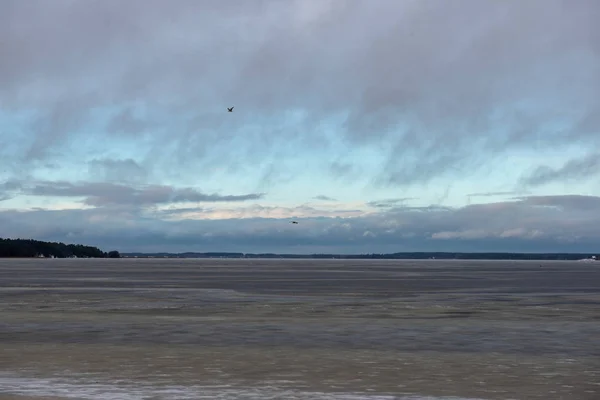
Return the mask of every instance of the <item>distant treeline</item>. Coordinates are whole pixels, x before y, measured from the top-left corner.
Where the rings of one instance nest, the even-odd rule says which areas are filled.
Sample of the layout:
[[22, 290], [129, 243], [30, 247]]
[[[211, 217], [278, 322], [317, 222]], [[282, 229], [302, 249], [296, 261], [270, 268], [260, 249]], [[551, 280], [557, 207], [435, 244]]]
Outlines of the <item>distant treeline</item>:
[[442, 259], [447, 260], [451, 259], [466, 260], [577, 260], [591, 257], [594, 254], [586, 253], [505, 253], [493, 252], [485, 253], [434, 252], [408, 252], [384, 254], [361, 254], [351, 255], [329, 254], [312, 254], [308, 255], [288, 254], [261, 253], [257, 254], [251, 253], [240, 253], [218, 252], [200, 253], [189, 252], [185, 253], [123, 253], [121, 257], [158, 258], [273, 258], [296, 259]]
[[0, 257], [44, 257], [67, 258], [71, 257], [84, 258], [119, 258], [121, 254], [117, 251], [104, 252], [96, 247], [80, 245], [81, 244], [68, 244], [53, 242], [49, 242], [27, 239], [4, 239], [0, 238]]

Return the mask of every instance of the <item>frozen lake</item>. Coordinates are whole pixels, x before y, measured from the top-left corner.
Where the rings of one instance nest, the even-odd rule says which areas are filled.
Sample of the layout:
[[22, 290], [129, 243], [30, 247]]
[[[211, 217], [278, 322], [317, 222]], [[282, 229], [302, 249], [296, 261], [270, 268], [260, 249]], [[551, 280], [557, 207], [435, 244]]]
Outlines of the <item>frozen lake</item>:
[[600, 399], [600, 263], [551, 262], [396, 260], [123, 259], [0, 259], [0, 399], [34, 396], [85, 399], [423, 399], [467, 398], [492, 399]]

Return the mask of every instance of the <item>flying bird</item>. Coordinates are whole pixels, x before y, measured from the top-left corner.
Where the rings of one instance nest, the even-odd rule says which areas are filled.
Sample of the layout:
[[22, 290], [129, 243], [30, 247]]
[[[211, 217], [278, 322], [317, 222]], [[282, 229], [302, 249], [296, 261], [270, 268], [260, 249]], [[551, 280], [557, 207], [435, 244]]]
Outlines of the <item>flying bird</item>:
[[294, 224], [298, 224], [298, 222], [296, 221], [291, 221], [290, 223]]
[[227, 108], [228, 112], [232, 112], [234, 107], [230, 107], [232, 108]]

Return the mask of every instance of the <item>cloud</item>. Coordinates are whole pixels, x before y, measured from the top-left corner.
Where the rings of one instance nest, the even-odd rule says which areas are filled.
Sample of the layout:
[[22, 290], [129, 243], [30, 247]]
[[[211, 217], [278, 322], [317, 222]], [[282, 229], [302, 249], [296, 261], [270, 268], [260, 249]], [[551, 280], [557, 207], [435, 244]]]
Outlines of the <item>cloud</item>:
[[14, 197], [14, 191], [19, 189], [21, 185], [17, 182], [13, 181], [7, 181], [3, 183], [0, 183], [0, 201], [8, 200], [9, 199], [13, 197]]
[[277, 219], [300, 218], [326, 218], [339, 217], [344, 218], [361, 216], [369, 214], [369, 213], [359, 209], [325, 209], [308, 206], [307, 205], [291, 207], [275, 206], [264, 206], [256, 204], [249, 206], [238, 206], [234, 208], [196, 207], [179, 208], [175, 207], [167, 209], [161, 210], [156, 214], [164, 218], [172, 220], [200, 220], [249, 219], [264, 218]]
[[530, 196], [518, 199], [523, 203], [528, 205], [546, 207], [554, 207], [562, 209], [585, 211], [593, 211], [600, 210], [600, 197], [596, 196], [580, 195], [564, 195], [560, 196]]
[[[301, 215], [300, 224], [292, 226], [280, 210], [265, 207], [264, 217], [252, 216], [255, 210], [240, 220], [240, 209], [196, 209], [191, 211], [213, 213], [218, 218], [172, 219], [167, 211], [155, 215], [137, 210], [96, 208], [83, 210], [0, 211], [0, 222], [13, 236], [32, 235], [40, 239], [70, 241], [96, 244], [104, 248], [116, 248], [122, 251], [223, 251], [311, 253], [324, 251], [345, 253], [413, 251], [500, 251], [585, 252], [596, 251], [600, 233], [597, 227], [600, 222], [600, 197], [588, 196], [536, 196], [501, 202], [457, 207], [399, 207], [392, 210], [343, 216], [324, 216], [317, 210], [311, 208], [283, 210], [289, 214]], [[175, 209], [174, 213], [190, 211]]]
[[391, 199], [366, 202], [369, 207], [382, 208], [386, 208], [395, 207], [403, 204], [407, 201], [412, 200], [416, 200], [416, 198], [408, 197], [403, 198]]
[[[600, 29], [596, 23], [600, 5], [594, 0], [583, 0], [566, 8], [561, 0], [533, 0], [524, 5], [516, 2], [483, 3], [475, 0], [448, 3], [430, 0], [394, 2], [300, 0], [282, 3], [272, 0], [214, 5], [184, 0], [170, 5], [154, 0], [74, 2], [62, 0], [51, 3], [6, 1], [0, 5], [0, 37], [5, 38], [0, 49], [0, 82], [3, 88], [0, 101], [7, 110], [37, 110], [31, 129], [32, 137], [23, 154], [25, 161], [58, 156], [78, 137], [89, 135], [90, 122], [96, 131], [117, 134], [120, 142], [144, 133], [144, 147], [155, 155], [155, 165], [228, 165], [237, 159], [249, 164], [279, 154], [271, 163], [283, 166], [286, 159], [304, 156], [295, 149], [318, 149], [339, 156], [332, 175], [354, 174], [363, 164], [348, 156], [347, 148], [359, 145], [376, 151], [384, 141], [387, 147], [381, 166], [363, 175], [377, 185], [416, 186], [441, 177], [472, 173], [497, 155], [538, 144], [543, 150], [576, 140], [580, 145], [598, 145], [598, 127], [589, 123], [600, 116], [600, 102], [593, 88], [600, 86]], [[336, 138], [321, 133], [324, 125], [336, 128]], [[234, 114], [223, 114], [228, 105], [236, 105]], [[107, 144], [100, 143], [98, 151], [108, 152]], [[328, 168], [326, 160], [319, 160], [320, 168]], [[233, 146], [237, 151], [227, 152], [222, 147]]]
[[[39, 1], [0, 1], [0, 144], [1, 204], [16, 210], [46, 208], [17, 215], [30, 223], [12, 226], [23, 235], [82, 238], [107, 243], [123, 233], [125, 246], [159, 245], [169, 247], [200, 245], [257, 248], [450, 248], [558, 248], [596, 237], [596, 201], [576, 194], [599, 195], [597, 183], [598, 155], [600, 128], [600, 3], [596, 1], [532, 0], [527, 2], [433, 1], [274, 0], [213, 2], [141, 0]], [[300, 226], [280, 225], [289, 218], [302, 218]], [[4, 210], [5, 222], [15, 223], [15, 211]], [[57, 224], [37, 226], [42, 217]], [[69, 207], [83, 210], [48, 210]]]
[[318, 195], [314, 197], [313, 198], [313, 199], [325, 201], [337, 201], [336, 199], [328, 196], [322, 195]]
[[466, 195], [469, 197], [487, 197], [506, 196], [513, 196], [519, 194], [524, 194], [516, 191], [497, 191], [495, 192], [486, 192], [470, 193]]
[[523, 184], [531, 186], [538, 186], [558, 181], [563, 182], [588, 179], [597, 176], [600, 172], [600, 153], [592, 153], [582, 158], [572, 159], [567, 161], [560, 168], [554, 168], [547, 166], [542, 166], [538, 167], [529, 175], [522, 179]]
[[489, 198], [493, 197], [500, 198], [514, 198], [515, 196], [519, 196], [530, 195], [530, 192], [521, 188], [520, 190], [508, 191], [495, 191], [481, 192], [469, 193], [465, 196], [467, 196], [467, 204], [471, 204], [473, 198]]
[[178, 188], [162, 185], [140, 185], [134, 186], [102, 182], [89, 182], [73, 183], [61, 181], [57, 182], [46, 182], [42, 181], [31, 184], [24, 184], [12, 183], [14, 189], [19, 188], [23, 194], [34, 196], [85, 198], [82, 202], [87, 205], [99, 207], [114, 205], [127, 205], [142, 206], [188, 202], [241, 202], [251, 200], [259, 200], [265, 195], [261, 193], [255, 194], [231, 195], [206, 194], [191, 188]]

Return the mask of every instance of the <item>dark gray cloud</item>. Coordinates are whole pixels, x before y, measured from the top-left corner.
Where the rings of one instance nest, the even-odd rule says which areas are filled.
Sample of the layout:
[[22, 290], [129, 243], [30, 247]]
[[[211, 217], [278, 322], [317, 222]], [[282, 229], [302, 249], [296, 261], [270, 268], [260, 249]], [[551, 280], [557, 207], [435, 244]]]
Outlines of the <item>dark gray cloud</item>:
[[436, 251], [597, 251], [597, 244], [600, 239], [600, 198], [591, 196], [537, 196], [496, 203], [471, 205], [460, 208], [438, 207], [402, 207], [379, 213], [347, 218], [335, 217], [302, 217], [299, 225], [290, 226], [287, 219], [266, 218], [226, 219], [164, 220], [151, 217], [138, 210], [124, 209], [101, 209], [51, 211], [47, 210], [19, 212], [13, 211], [0, 211], [0, 224], [14, 237], [26, 235], [46, 240], [58, 240], [93, 244], [105, 248], [116, 248], [122, 251], [271, 251], [298, 252], [329, 251], [349, 253], [357, 252]]
[[336, 199], [325, 195], [318, 195], [314, 197], [313, 198], [313, 199], [325, 201], [337, 201]]
[[407, 201], [412, 200], [416, 200], [416, 198], [410, 197], [404, 197], [406, 198], [388, 199], [380, 200], [367, 202], [367, 205], [371, 207], [380, 208], [388, 208], [401, 206]]
[[85, 182], [81, 183], [40, 181], [41, 182], [25, 183], [12, 182], [12, 189], [17, 189], [23, 194], [35, 196], [84, 198], [83, 204], [99, 207], [120, 205], [143, 206], [172, 203], [193, 202], [241, 202], [251, 200], [258, 200], [264, 197], [263, 193], [254, 194], [230, 195], [206, 194], [191, 188], [176, 188], [164, 185], [131, 185], [102, 182]]
[[538, 186], [554, 182], [582, 181], [590, 178], [597, 177], [600, 173], [600, 153], [592, 153], [581, 158], [569, 160], [558, 168], [552, 168], [548, 166], [541, 166], [537, 168], [530, 174], [522, 179], [521, 183], [528, 186]]
[[[304, 0], [284, 2], [273, 0], [220, 2], [132, 0], [125, 3], [114, 0], [78, 2], [59, 0], [53, 2], [8, 0], [0, 3], [0, 86], [0, 103], [6, 110], [44, 109], [33, 126], [34, 137], [23, 157], [34, 160], [55, 155], [73, 136], [82, 132], [99, 107], [116, 108], [104, 125], [107, 131], [132, 135], [157, 129], [147, 142], [165, 155], [156, 164], [190, 161], [229, 164], [235, 160], [251, 163], [283, 150], [286, 155], [273, 160], [277, 165], [295, 152], [286, 144], [292, 142], [303, 148], [322, 148], [344, 155], [339, 143], [376, 147], [385, 142], [388, 149], [383, 169], [375, 173], [379, 184], [408, 185], [427, 181], [445, 174], [467, 174], [489, 160], [489, 155], [538, 145], [545, 149], [575, 140], [583, 145], [597, 145], [600, 104], [595, 88], [600, 87], [600, 3], [594, 0], [581, 0], [567, 6], [563, 0], [533, 0], [526, 2], [482, 2], [478, 0], [438, 1], [344, 1]], [[331, 142], [319, 127], [334, 120], [340, 137]], [[249, 138], [237, 152], [220, 151], [221, 144]], [[220, 117], [225, 105], [236, 105], [235, 120]], [[353, 172], [353, 168], [334, 168], [338, 176]], [[291, 124], [288, 119], [295, 111], [301, 116]], [[352, 164], [346, 160], [336, 166]]]
[[516, 191], [497, 191], [495, 192], [482, 192], [470, 193], [466, 195], [469, 197], [487, 197], [506, 196], [512, 196], [520, 194], [527, 194], [527, 192], [524, 193]]

